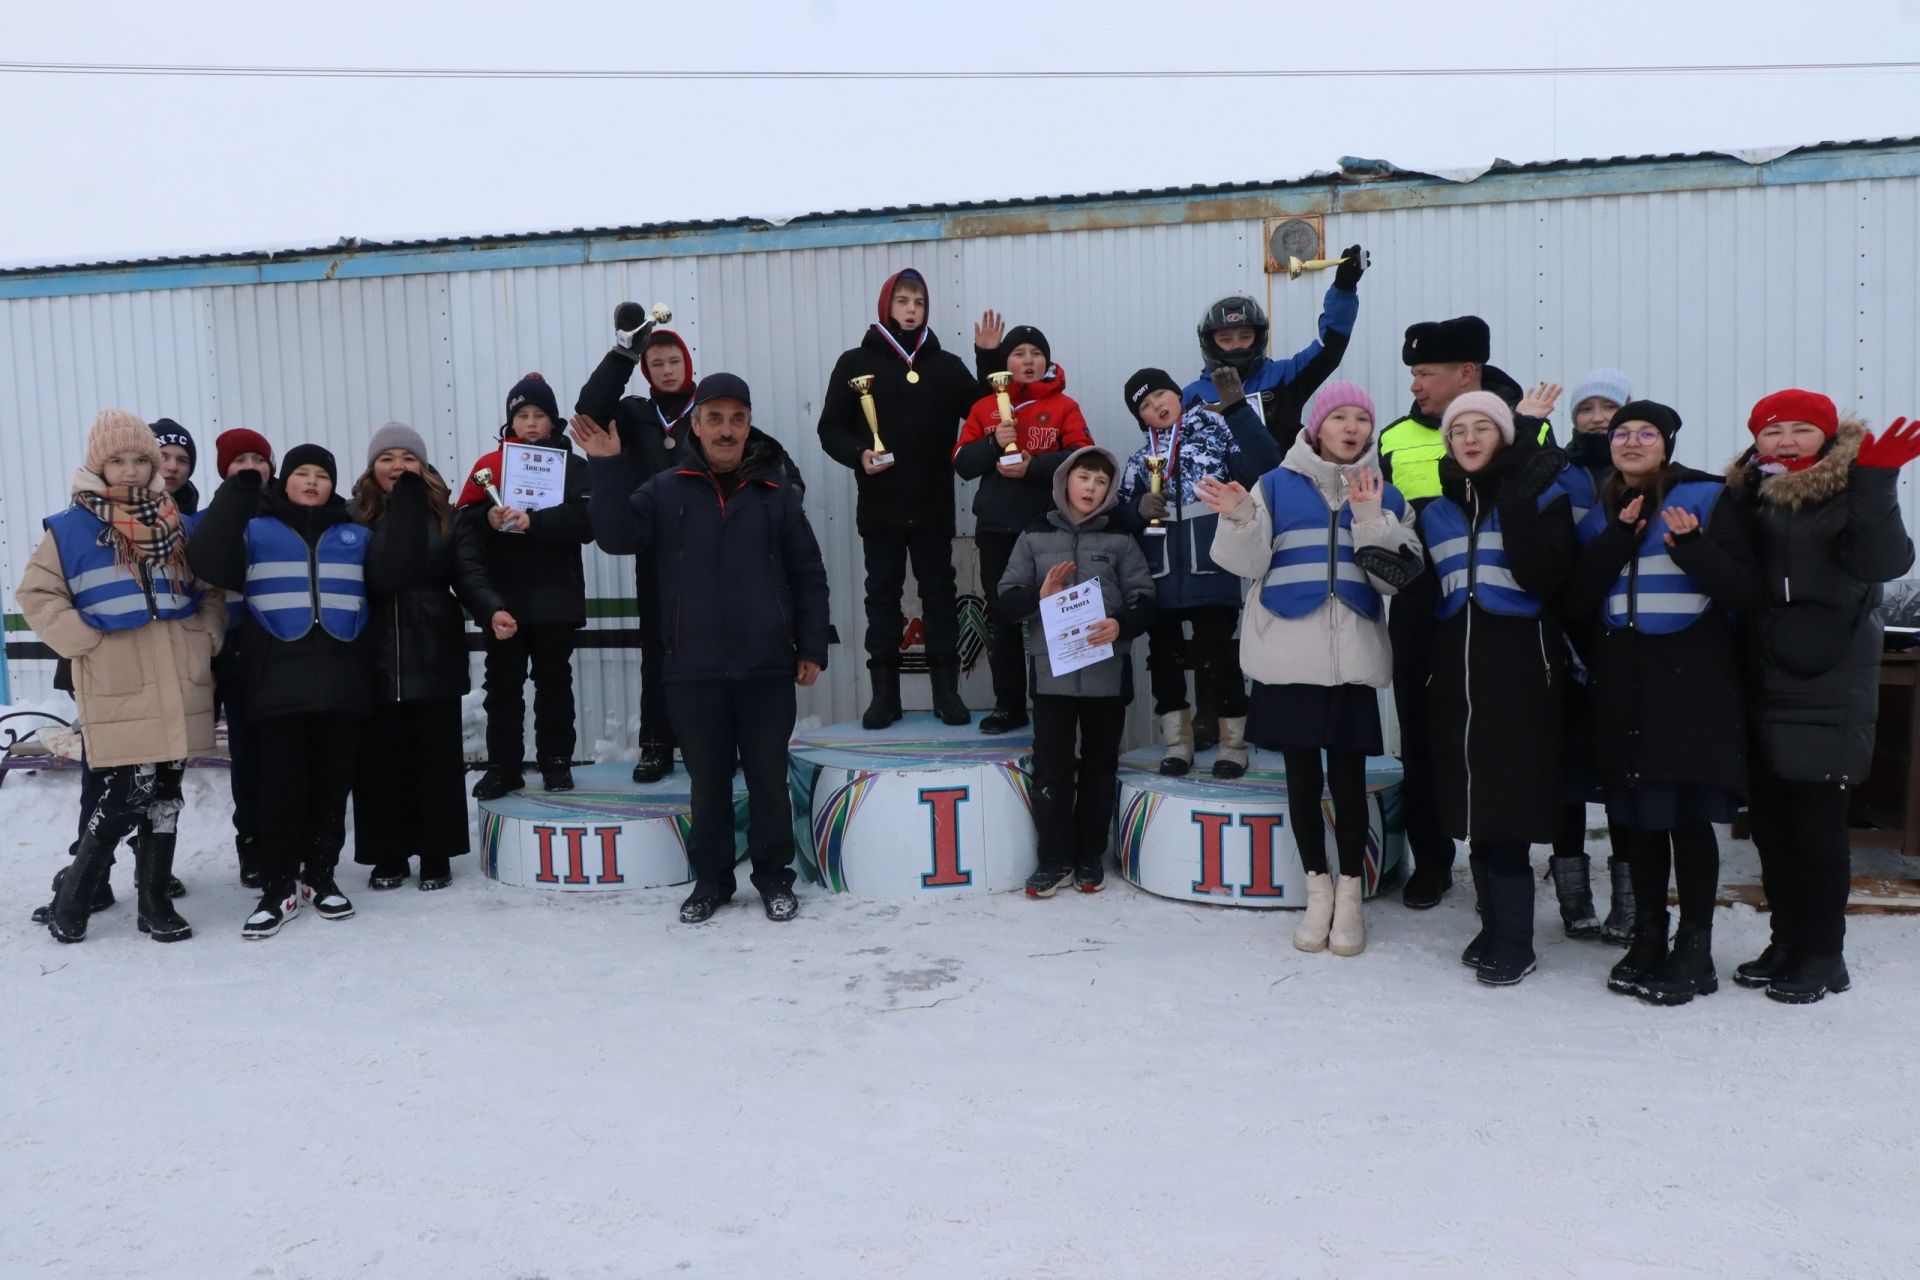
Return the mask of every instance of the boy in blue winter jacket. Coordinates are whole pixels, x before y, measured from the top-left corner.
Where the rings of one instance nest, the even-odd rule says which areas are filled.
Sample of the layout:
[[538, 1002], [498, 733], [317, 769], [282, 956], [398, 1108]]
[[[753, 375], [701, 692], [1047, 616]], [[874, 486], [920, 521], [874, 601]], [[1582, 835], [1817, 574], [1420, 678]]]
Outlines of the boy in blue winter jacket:
[[[1154, 578], [1158, 609], [1149, 636], [1147, 666], [1164, 745], [1163, 774], [1184, 775], [1192, 766], [1195, 744], [1185, 667], [1187, 625], [1191, 623], [1196, 676], [1220, 718], [1220, 750], [1213, 776], [1229, 779], [1244, 775], [1248, 757], [1245, 734], [1248, 699], [1234, 635], [1244, 592], [1239, 577], [1215, 563], [1210, 550], [1219, 518], [1198, 498], [1194, 487], [1207, 476], [1238, 481], [1250, 487], [1280, 463], [1280, 450], [1249, 404], [1236, 370], [1223, 366], [1214, 376], [1225, 417], [1198, 402], [1182, 412], [1180, 390], [1167, 373], [1158, 369], [1139, 369], [1125, 384], [1125, 401], [1147, 439], [1127, 460], [1119, 486], [1118, 524], [1138, 536]], [[1149, 459], [1161, 470], [1158, 492], [1152, 482]]]

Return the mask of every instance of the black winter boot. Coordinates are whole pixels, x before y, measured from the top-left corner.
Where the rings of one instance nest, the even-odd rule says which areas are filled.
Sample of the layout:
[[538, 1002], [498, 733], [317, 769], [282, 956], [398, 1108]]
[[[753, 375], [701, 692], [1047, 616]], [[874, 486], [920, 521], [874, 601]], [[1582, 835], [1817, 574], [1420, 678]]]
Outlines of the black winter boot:
[[1462, 964], [1478, 969], [1484, 962], [1491, 935], [1488, 923], [1490, 874], [1486, 856], [1469, 854], [1469, 863], [1475, 891], [1475, 910], [1480, 919], [1480, 930], [1462, 952], [1460, 958]]
[[192, 937], [192, 928], [173, 908], [170, 887], [177, 834], [154, 832], [134, 842], [139, 930], [158, 942], [174, 942]]
[[473, 797], [482, 801], [498, 799], [511, 792], [520, 790], [525, 786], [522, 766], [517, 765], [509, 766], [489, 766], [472, 790]]
[[903, 714], [900, 698], [900, 672], [898, 667], [878, 664], [869, 664], [873, 691], [871, 700], [862, 716], [862, 727], [868, 730], [883, 729], [901, 719]]
[[674, 771], [673, 748], [665, 744], [655, 743], [642, 743], [639, 750], [639, 756], [631, 775], [634, 782], [643, 785], [657, 782]]
[[[111, 861], [106, 873], [101, 875], [99, 884], [89, 904], [89, 913], [98, 913], [112, 907], [116, 901], [110, 882]], [[51, 917], [51, 903], [35, 908], [31, 915], [32, 922], [45, 925]], [[51, 892], [56, 898], [69, 869], [64, 867], [55, 873], [51, 883]], [[68, 855], [73, 857], [73, 849]]]
[[1536, 968], [1533, 940], [1535, 881], [1530, 867], [1518, 874], [1489, 875], [1489, 924], [1491, 938], [1476, 976], [1480, 983], [1494, 986], [1515, 985]]
[[1452, 886], [1454, 855], [1450, 845], [1443, 859], [1425, 859], [1418, 862], [1404, 884], [1402, 892], [1402, 903], [1410, 909], [1425, 910], [1437, 906]]
[[956, 661], [943, 661], [932, 665], [931, 672], [933, 710], [943, 723], [952, 726], [970, 725], [973, 716], [959, 692], [959, 667]]
[[547, 759], [539, 762], [543, 789], [550, 793], [573, 791], [575, 786], [572, 774], [570, 761], [566, 758]]
[[1625, 956], [1612, 967], [1607, 980], [1607, 988], [1615, 993], [1638, 995], [1643, 982], [1660, 969], [1668, 954], [1668, 914], [1664, 910], [1637, 916], [1635, 936]]
[[1600, 929], [1600, 935], [1604, 941], [1618, 945], [1629, 945], [1635, 938], [1636, 906], [1628, 860], [1622, 856], [1609, 856], [1608, 862], [1611, 890], [1609, 913]]
[[1775, 977], [1785, 974], [1791, 967], [1793, 952], [1789, 946], [1778, 940], [1771, 941], [1760, 955], [1753, 960], [1739, 964], [1733, 974], [1735, 983], [1747, 988], [1758, 989], [1767, 987]]
[[1650, 1003], [1666, 1006], [1687, 1003], [1697, 995], [1710, 995], [1718, 990], [1718, 982], [1711, 955], [1711, 927], [1683, 922], [1678, 928], [1665, 961], [1642, 980], [1635, 994]]
[[1850, 978], [1842, 955], [1820, 956], [1797, 952], [1785, 970], [1770, 981], [1766, 989], [1769, 998], [1785, 1003], [1806, 1004], [1817, 1002], [1829, 993], [1842, 993], [1850, 988]]
[[1599, 936], [1601, 926], [1596, 914], [1589, 876], [1590, 858], [1583, 853], [1574, 855], [1555, 855], [1549, 859], [1549, 874], [1553, 880], [1566, 936], [1571, 939], [1585, 939]]
[[78, 843], [73, 862], [58, 880], [58, 888], [48, 909], [47, 926], [55, 940], [69, 943], [84, 940], [92, 902], [112, 864], [114, 845], [89, 832]]
[[1024, 706], [1016, 710], [997, 707], [982, 719], [978, 727], [982, 734], [1001, 734], [1025, 727], [1030, 721]]

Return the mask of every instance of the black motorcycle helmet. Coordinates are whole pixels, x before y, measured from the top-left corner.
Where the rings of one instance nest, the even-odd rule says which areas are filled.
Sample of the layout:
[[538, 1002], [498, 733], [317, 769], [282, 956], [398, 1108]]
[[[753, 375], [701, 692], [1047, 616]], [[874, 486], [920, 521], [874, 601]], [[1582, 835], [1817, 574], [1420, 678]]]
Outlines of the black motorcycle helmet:
[[[1252, 298], [1236, 295], [1220, 299], [1210, 307], [1197, 328], [1199, 343], [1206, 369], [1210, 371], [1221, 366], [1232, 367], [1244, 376], [1254, 363], [1265, 356], [1269, 330], [1268, 317], [1259, 303]], [[1231, 352], [1222, 352], [1215, 343], [1214, 335], [1219, 329], [1249, 327], [1254, 330], [1255, 343], [1247, 349]]]

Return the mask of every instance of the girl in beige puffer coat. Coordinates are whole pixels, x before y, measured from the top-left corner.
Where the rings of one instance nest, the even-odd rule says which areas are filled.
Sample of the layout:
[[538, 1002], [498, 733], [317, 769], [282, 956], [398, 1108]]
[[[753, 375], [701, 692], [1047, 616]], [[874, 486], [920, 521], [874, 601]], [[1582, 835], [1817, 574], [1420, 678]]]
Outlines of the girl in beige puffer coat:
[[[1251, 491], [1209, 478], [1199, 494], [1222, 517], [1211, 548], [1214, 561], [1251, 581], [1240, 627], [1241, 667], [1255, 682], [1247, 729], [1249, 742], [1284, 755], [1294, 835], [1307, 876], [1308, 901], [1293, 942], [1301, 950], [1356, 955], [1366, 944], [1361, 909], [1367, 824], [1366, 759], [1384, 749], [1376, 691], [1391, 681], [1392, 659], [1382, 600], [1419, 573], [1422, 562], [1412, 509], [1374, 467], [1374, 407], [1364, 390], [1341, 381], [1322, 389], [1285, 459]], [[1337, 887], [1329, 874], [1319, 796], [1324, 785], [1332, 791], [1340, 872]]]

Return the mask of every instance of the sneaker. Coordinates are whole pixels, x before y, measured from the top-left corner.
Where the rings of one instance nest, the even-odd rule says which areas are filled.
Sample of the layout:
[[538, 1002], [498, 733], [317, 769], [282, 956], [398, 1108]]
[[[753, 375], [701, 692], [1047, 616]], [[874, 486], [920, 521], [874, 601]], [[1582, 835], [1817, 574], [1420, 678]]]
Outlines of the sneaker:
[[340, 890], [331, 871], [311, 873], [304, 878], [300, 886], [302, 900], [311, 906], [323, 920], [343, 920], [354, 916], [354, 907], [350, 901]]
[[1075, 873], [1072, 867], [1054, 867], [1040, 866], [1025, 882], [1025, 895], [1035, 898], [1049, 898], [1063, 888], [1075, 881]]
[[1097, 893], [1104, 887], [1105, 871], [1103, 862], [1087, 866], [1076, 866], [1074, 873], [1075, 886], [1080, 893]]
[[638, 760], [632, 771], [632, 781], [643, 785], [657, 782], [674, 770], [673, 752], [671, 748], [660, 744], [649, 744], [641, 745]]
[[790, 887], [781, 887], [768, 891], [762, 891], [762, 896], [765, 913], [769, 920], [780, 922], [790, 921], [798, 914], [798, 900]]
[[402, 885], [409, 875], [409, 863], [404, 859], [390, 861], [382, 861], [375, 865], [369, 879], [369, 889], [376, 891], [384, 891], [396, 889]]
[[421, 854], [420, 859], [418, 889], [422, 891], [435, 891], [444, 889], [450, 886], [452, 879], [450, 858], [445, 855], [431, 855]]
[[1001, 734], [1024, 727], [1029, 723], [1029, 718], [1024, 710], [1010, 710], [997, 708], [984, 717], [979, 724], [979, 732], [992, 735]]
[[712, 890], [696, 888], [682, 904], [679, 911], [679, 918], [682, 923], [691, 924], [703, 923], [709, 919], [728, 900]]
[[575, 789], [569, 760], [554, 760], [543, 762], [539, 765], [544, 790], [548, 792], [569, 792]]
[[472, 789], [473, 797], [483, 801], [497, 799], [524, 787], [524, 777], [519, 767], [489, 767]]
[[301, 896], [297, 889], [282, 895], [271, 891], [263, 895], [255, 911], [245, 921], [242, 932], [243, 939], [254, 940], [270, 937], [279, 932], [285, 922], [298, 913], [301, 905]]

